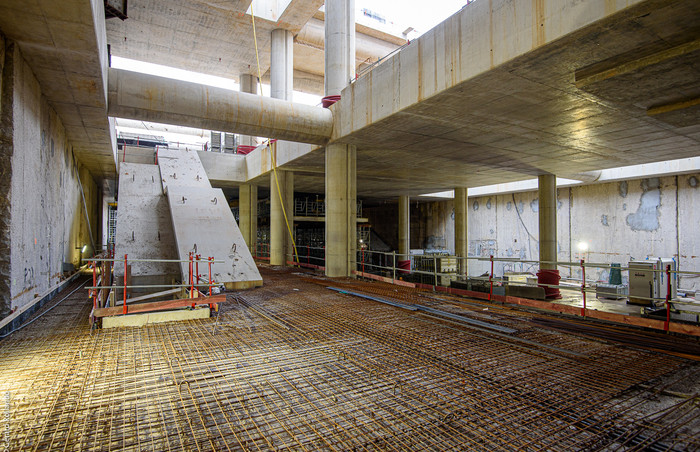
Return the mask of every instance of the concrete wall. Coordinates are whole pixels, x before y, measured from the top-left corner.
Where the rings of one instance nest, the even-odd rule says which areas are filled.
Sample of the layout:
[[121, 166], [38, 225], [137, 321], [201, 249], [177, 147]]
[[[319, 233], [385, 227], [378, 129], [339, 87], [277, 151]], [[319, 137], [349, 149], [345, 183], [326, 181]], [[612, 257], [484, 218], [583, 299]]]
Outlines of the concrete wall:
[[[700, 271], [700, 173], [588, 185], [558, 189], [558, 261], [577, 261], [583, 258], [587, 261], [605, 263], [618, 262], [625, 265], [632, 259], [640, 260], [655, 256], [676, 257], [681, 271]], [[491, 255], [537, 261], [539, 253], [538, 232], [538, 203], [536, 191], [519, 193], [476, 197], [469, 197], [469, 256], [487, 257]], [[453, 200], [440, 202], [422, 203], [419, 225], [412, 224], [412, 238], [417, 235], [418, 244], [412, 240], [412, 246], [427, 247], [444, 243], [447, 250], [454, 251]], [[536, 271], [537, 265], [505, 263], [495, 265], [496, 273], [500, 275], [505, 271]], [[700, 290], [700, 278], [683, 276], [679, 285], [685, 289]], [[469, 274], [477, 275], [489, 270], [489, 262], [470, 262]], [[586, 275], [601, 280], [607, 280], [607, 270], [589, 270]], [[580, 277], [577, 268], [572, 273], [562, 268], [562, 275]], [[587, 250], [581, 251], [579, 243], [587, 244]]]
[[97, 236], [97, 187], [90, 173], [75, 160], [60, 119], [44, 97], [37, 79], [23, 58], [18, 46], [6, 39], [2, 73], [2, 101], [0, 105], [0, 171], [2, 175], [0, 186], [0, 232], [0, 317], [7, 315], [12, 309], [20, 307], [61, 280], [63, 262], [79, 263], [82, 246], [91, 242], [83, 208], [78, 179], [83, 181], [93, 237]]

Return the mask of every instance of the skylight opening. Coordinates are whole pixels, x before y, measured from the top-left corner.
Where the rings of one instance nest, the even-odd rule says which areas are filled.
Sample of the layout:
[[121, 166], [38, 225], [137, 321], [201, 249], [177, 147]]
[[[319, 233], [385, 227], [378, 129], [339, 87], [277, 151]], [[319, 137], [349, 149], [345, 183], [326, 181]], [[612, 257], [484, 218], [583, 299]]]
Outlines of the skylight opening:
[[250, 15], [252, 10], [256, 18], [257, 17], [273, 22], [277, 22], [286, 10], [292, 0], [253, 0], [250, 6], [246, 12]]

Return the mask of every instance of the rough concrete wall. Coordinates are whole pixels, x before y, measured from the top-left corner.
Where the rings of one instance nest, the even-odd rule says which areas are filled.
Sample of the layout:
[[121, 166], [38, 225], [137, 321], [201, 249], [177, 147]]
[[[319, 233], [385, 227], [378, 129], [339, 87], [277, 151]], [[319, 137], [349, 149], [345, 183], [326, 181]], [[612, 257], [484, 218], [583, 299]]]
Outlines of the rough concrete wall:
[[[558, 189], [558, 260], [564, 262], [577, 262], [581, 259], [591, 262], [627, 264], [632, 258], [638, 260], [659, 256], [677, 258], [681, 270], [700, 271], [700, 237], [697, 232], [700, 225], [700, 210], [698, 204], [700, 193], [700, 174], [692, 174], [572, 187]], [[538, 230], [538, 203], [536, 191], [520, 193], [469, 198], [469, 256], [487, 258], [491, 255], [537, 261], [539, 255]], [[442, 208], [424, 207], [419, 225], [421, 237], [442, 236], [448, 229], [453, 232], [453, 219], [449, 218], [451, 201], [445, 201]], [[536, 271], [536, 265], [528, 264], [497, 263], [494, 272], [499, 275], [506, 271]], [[490, 263], [471, 261], [469, 271], [472, 276], [489, 271]], [[679, 287], [696, 290], [700, 288], [700, 278], [683, 276]], [[607, 270], [587, 270], [587, 276], [604, 281], [608, 278]], [[563, 276], [580, 277], [579, 270], [561, 268]], [[578, 246], [584, 242], [588, 247], [584, 252]], [[450, 242], [448, 249], [453, 250], [454, 245]]]
[[[7, 104], [3, 101], [3, 111], [11, 104], [10, 138], [4, 140], [3, 161], [0, 165], [10, 183], [3, 199], [11, 203], [5, 207], [6, 221], [3, 242], [9, 237], [10, 249], [1, 250], [2, 260], [10, 259], [9, 273], [2, 272], [2, 277], [9, 276], [10, 300], [4, 307], [10, 309], [20, 307], [58, 282], [62, 275], [63, 262], [79, 263], [82, 245], [90, 243], [88, 227], [85, 219], [75, 163], [61, 122], [55, 111], [49, 106], [33, 73], [22, 57], [19, 47], [15, 47], [6, 53], [4, 75], [4, 87], [12, 90]], [[94, 235], [96, 227], [96, 186], [89, 172], [84, 168], [79, 171], [84, 184], [86, 199]], [[8, 74], [8, 66], [12, 66], [12, 73]]]
[[12, 102], [13, 98], [14, 66], [13, 58], [6, 56], [14, 54], [14, 45], [2, 38], [0, 44], [2, 48], [0, 76], [0, 316], [5, 317], [11, 309], [11, 268], [10, 253], [11, 247], [10, 234], [11, 227], [10, 205], [10, 191], [12, 167], [13, 142], [12, 138], [13, 116]]
[[375, 207], [363, 207], [363, 216], [368, 218], [369, 223], [374, 231], [391, 249], [398, 250], [398, 204], [395, 202], [389, 202], [381, 206]]
[[454, 202], [451, 200], [443, 202], [430, 202], [417, 204], [411, 203], [411, 217], [412, 221], [411, 236], [411, 249], [446, 249], [454, 252]]
[[[677, 176], [678, 195], [677, 199], [679, 215], [678, 240], [680, 252], [679, 269], [684, 270], [700, 271], [700, 174]], [[681, 277], [681, 287], [700, 291], [700, 277], [689, 275]]]

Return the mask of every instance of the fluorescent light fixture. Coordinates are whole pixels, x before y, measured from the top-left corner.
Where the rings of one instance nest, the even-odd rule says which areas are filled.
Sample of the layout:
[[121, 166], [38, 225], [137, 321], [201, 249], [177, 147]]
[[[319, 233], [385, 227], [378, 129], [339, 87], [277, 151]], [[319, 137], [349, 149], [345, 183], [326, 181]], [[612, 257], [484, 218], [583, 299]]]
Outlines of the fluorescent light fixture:
[[81, 253], [85, 253], [87, 251], [88, 245], [86, 244], [82, 247], [81, 252]]

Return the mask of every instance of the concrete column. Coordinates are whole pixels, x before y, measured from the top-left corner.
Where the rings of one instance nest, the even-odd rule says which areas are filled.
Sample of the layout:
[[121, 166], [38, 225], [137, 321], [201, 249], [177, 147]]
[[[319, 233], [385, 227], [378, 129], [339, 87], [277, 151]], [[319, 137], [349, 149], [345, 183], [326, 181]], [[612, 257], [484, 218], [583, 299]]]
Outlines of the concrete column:
[[246, 243], [252, 254], [254, 252], [257, 240], [257, 218], [258, 186], [251, 184], [243, 184], [239, 186], [239, 227]]
[[[240, 91], [244, 93], [254, 94], [258, 93], [258, 77], [251, 74], [240, 74], [239, 80], [240, 84]], [[256, 144], [255, 141], [255, 137], [246, 135], [240, 135], [240, 144], [248, 146]]]
[[[270, 174], [270, 189], [271, 193], [270, 214], [270, 265], [285, 265], [287, 260], [292, 260], [291, 250], [292, 246], [291, 240], [284, 213], [286, 213], [289, 225], [293, 233], [293, 197], [294, 193], [293, 182], [293, 173], [278, 169], [276, 181], [274, 172]], [[276, 184], [279, 183], [279, 191]], [[283, 211], [283, 201], [284, 203], [284, 212]]]
[[399, 247], [398, 251], [400, 256], [398, 260], [406, 260], [410, 258], [408, 257], [410, 246], [410, 200], [409, 196], [399, 196], [399, 222], [398, 239]]
[[[356, 249], [357, 245], [356, 228], [356, 150], [354, 145], [337, 144], [326, 145], [326, 178], [325, 182], [326, 226], [326, 275], [333, 277], [351, 276], [356, 264]], [[355, 52], [355, 35], [354, 0], [327, 0], [325, 6], [325, 96], [338, 95], [348, 84], [354, 74]]]
[[355, 75], [355, 0], [327, 0], [325, 6], [325, 96], [338, 95], [348, 85], [350, 80]]
[[[271, 265], [285, 265], [288, 260], [293, 260], [294, 251], [289, 229], [293, 229], [294, 181], [292, 172], [277, 169], [277, 181], [273, 171], [270, 181], [271, 199]], [[292, 101], [293, 84], [293, 34], [285, 29], [276, 29], [271, 32], [271, 62], [270, 69], [271, 97], [288, 101]], [[281, 209], [284, 204], [284, 212]], [[286, 221], [284, 213], [286, 212]]]
[[293, 36], [291, 32], [283, 29], [274, 29], [271, 34], [271, 60], [270, 71], [271, 97], [288, 101], [292, 101], [293, 85]]
[[[539, 218], [539, 257], [540, 261], [557, 261], [557, 225], [556, 210], [557, 206], [556, 185], [556, 177], [550, 174], [538, 176]], [[545, 269], [556, 269], [556, 265], [540, 263], [540, 268]]]
[[[455, 255], [459, 257], [468, 257], [468, 189], [465, 187], [458, 187], [454, 189], [455, 234]], [[460, 260], [459, 265], [459, 274], [463, 275], [467, 275], [468, 269], [468, 264], [467, 260]]]
[[357, 240], [356, 233], [357, 210], [356, 191], [356, 149], [354, 145], [336, 144], [326, 146], [326, 238], [326, 275], [333, 277], [351, 276], [351, 272], [355, 269]]

